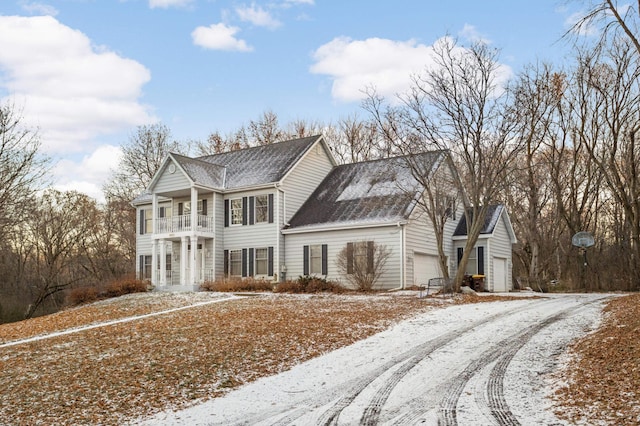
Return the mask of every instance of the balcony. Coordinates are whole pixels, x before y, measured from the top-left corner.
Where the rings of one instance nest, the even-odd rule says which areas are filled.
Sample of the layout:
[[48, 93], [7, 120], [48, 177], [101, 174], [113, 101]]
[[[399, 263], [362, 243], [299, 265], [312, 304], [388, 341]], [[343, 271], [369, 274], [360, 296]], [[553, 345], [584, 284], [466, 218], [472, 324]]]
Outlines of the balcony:
[[189, 232], [193, 231], [214, 234], [214, 217], [202, 215], [197, 215], [195, 227], [192, 226], [192, 220], [191, 215], [182, 215], [180, 216], [176, 216], [156, 219], [156, 234], [171, 234], [183, 232]]

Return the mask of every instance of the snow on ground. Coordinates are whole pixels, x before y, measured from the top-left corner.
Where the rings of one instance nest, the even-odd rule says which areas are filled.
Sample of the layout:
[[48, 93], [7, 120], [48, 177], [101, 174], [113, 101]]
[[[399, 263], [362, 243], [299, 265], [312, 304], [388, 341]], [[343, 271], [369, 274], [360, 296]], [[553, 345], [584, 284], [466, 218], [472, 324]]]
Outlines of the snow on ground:
[[602, 305], [611, 295], [580, 294], [576, 295], [553, 295], [545, 298], [455, 306], [431, 311], [401, 323], [369, 338], [301, 364], [286, 372], [257, 380], [226, 395], [177, 412], [166, 411], [139, 423], [148, 425], [311, 424], [438, 424], [482, 425], [507, 424], [514, 420], [522, 424], [567, 424], [555, 417], [547, 397], [553, 391], [549, 376], [569, 342], [593, 329], [599, 321]]

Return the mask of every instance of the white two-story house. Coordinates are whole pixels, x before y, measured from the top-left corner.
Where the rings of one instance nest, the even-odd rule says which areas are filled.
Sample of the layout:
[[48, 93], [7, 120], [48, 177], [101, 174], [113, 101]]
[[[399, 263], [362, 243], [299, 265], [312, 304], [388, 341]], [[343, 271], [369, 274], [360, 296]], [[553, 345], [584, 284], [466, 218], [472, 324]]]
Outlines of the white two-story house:
[[[402, 288], [412, 284], [423, 284], [430, 278], [440, 276], [432, 228], [416, 201], [419, 191], [407, 191], [416, 187], [402, 157], [338, 166], [322, 136], [312, 136], [263, 146], [196, 158], [170, 154], [154, 177], [146, 192], [132, 201], [137, 210], [137, 272], [140, 277], [151, 280], [156, 289], [197, 289], [201, 282], [228, 277], [254, 277], [278, 281], [305, 275], [315, 275], [345, 282], [343, 273], [336, 264], [336, 255], [349, 244], [364, 248], [374, 242], [385, 245], [391, 253], [379, 283], [381, 288]], [[511, 289], [511, 261], [510, 248], [515, 239], [505, 208], [492, 209], [497, 216], [491, 223], [493, 227], [482, 234], [481, 263], [474, 268], [487, 274], [488, 288], [502, 291]], [[452, 274], [457, 267], [455, 252], [466, 231], [459, 226], [460, 214], [454, 211], [445, 228], [445, 251], [450, 254], [449, 265]], [[433, 174], [450, 167], [443, 152], [421, 153], [419, 158]], [[505, 282], [494, 287], [492, 269], [495, 264], [504, 265], [506, 269], [499, 274]], [[493, 246], [510, 249], [500, 251], [500, 262], [493, 263], [492, 250]], [[370, 256], [366, 249], [360, 255]]]

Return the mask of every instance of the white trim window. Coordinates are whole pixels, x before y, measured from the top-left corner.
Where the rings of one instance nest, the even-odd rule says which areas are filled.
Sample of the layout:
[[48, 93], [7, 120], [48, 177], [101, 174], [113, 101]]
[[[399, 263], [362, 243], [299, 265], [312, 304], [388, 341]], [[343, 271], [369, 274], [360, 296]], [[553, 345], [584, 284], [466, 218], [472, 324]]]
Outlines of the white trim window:
[[310, 271], [309, 269], [310, 274], [317, 274], [319, 275], [323, 273], [322, 268], [322, 245], [309, 245], [309, 259]]
[[268, 222], [269, 216], [268, 218], [269, 208], [269, 199], [267, 194], [262, 195], [257, 195], [255, 198], [255, 223], [264, 223]]
[[242, 276], [242, 254], [243, 254], [242, 250], [229, 250], [229, 276]]
[[255, 275], [268, 275], [268, 248], [255, 248]]
[[231, 225], [243, 225], [243, 201], [241, 197], [236, 199], [230, 199], [230, 207]]

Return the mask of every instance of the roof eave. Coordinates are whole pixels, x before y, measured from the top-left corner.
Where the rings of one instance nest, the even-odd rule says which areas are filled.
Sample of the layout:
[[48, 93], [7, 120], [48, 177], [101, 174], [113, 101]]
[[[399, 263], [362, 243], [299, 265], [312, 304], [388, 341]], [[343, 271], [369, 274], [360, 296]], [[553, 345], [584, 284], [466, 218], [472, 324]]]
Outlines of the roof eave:
[[409, 222], [404, 219], [401, 220], [396, 220], [390, 221], [369, 223], [363, 222], [359, 223], [331, 224], [307, 225], [294, 228], [283, 229], [280, 231], [284, 234], [297, 234], [311, 232], [320, 232], [344, 230], [359, 229], [383, 227], [396, 226], [404, 226]]

